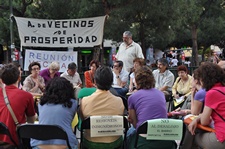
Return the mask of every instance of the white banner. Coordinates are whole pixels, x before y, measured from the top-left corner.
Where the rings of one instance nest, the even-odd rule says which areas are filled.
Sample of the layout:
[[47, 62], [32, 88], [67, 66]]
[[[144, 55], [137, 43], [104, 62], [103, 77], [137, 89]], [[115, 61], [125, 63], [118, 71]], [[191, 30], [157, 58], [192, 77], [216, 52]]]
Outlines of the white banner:
[[123, 116], [91, 116], [90, 119], [90, 133], [91, 137], [95, 137], [110, 136], [116, 136], [123, 135]]
[[26, 49], [25, 57], [24, 68], [25, 71], [28, 71], [28, 67], [30, 63], [36, 61], [34, 62], [39, 62], [41, 65], [41, 70], [42, 70], [49, 67], [48, 66], [52, 63], [51, 62], [55, 61], [59, 62], [60, 66], [60, 68], [59, 72], [63, 72], [67, 70], [67, 67], [69, 63], [73, 62], [77, 64], [77, 52], [59, 51], [46, 51], [34, 50], [30, 50]]
[[61, 20], [57, 20], [37, 19], [29, 18], [15, 17], [17, 24], [20, 38], [22, 46], [41, 47], [91, 47], [102, 44], [103, 38], [103, 32], [105, 19], [105, 15], [100, 17], [86, 18], [79, 19]]

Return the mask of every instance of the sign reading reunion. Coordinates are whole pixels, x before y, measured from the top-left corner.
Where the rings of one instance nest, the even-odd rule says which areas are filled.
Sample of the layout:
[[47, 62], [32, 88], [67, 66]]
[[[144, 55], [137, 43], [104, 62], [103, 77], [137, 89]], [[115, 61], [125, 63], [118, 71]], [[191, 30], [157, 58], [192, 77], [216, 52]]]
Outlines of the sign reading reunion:
[[17, 24], [22, 47], [23, 46], [42, 47], [91, 47], [102, 44], [103, 38], [103, 31], [104, 27], [105, 15], [100, 17], [86, 18], [79, 19], [61, 20], [54, 20], [38, 19], [15, 17]]
[[30, 63], [36, 61], [34, 62], [39, 62], [41, 65], [41, 70], [47, 68], [50, 64], [51, 62], [55, 61], [59, 62], [60, 66], [60, 72], [63, 72], [67, 70], [67, 67], [69, 63], [74, 62], [77, 64], [77, 52], [53, 51], [46, 51], [34, 50], [30, 50], [26, 49], [25, 57], [24, 70], [27, 71], [28, 71], [28, 67]]

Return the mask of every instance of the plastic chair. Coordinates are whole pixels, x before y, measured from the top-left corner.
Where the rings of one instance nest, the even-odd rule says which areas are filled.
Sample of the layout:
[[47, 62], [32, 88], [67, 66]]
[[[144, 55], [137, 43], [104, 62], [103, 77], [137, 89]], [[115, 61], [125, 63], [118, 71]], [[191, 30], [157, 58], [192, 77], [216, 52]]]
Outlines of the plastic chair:
[[[182, 140], [183, 136], [184, 129], [182, 128], [184, 128], [184, 124], [182, 120], [168, 119], [152, 119], [154, 120], [149, 120], [149, 121], [152, 126], [154, 125], [156, 126], [161, 125], [165, 125], [163, 124], [168, 125], [165, 123], [162, 124], [162, 120], [163, 122], [164, 120], [168, 122], [168, 121], [172, 121], [176, 124], [178, 123], [182, 123], [182, 127], [178, 128], [175, 129], [180, 129], [178, 130], [182, 133], [178, 135], [176, 135], [173, 137], [174, 134], [171, 134], [171, 135], [169, 138], [167, 135], [167, 138], [163, 138], [163, 136], [159, 137], [156, 135], [158, 137], [153, 137], [155, 138], [151, 140], [165, 140], [170, 141], [168, 140], [174, 141], [174, 147], [172, 148], [177, 148], [177, 144], [175, 142], [175, 137], [177, 138], [179, 136], [181, 137], [177, 140]], [[141, 134], [147, 134], [148, 130], [148, 121], [146, 121], [137, 129], [135, 141], [134, 148], [137, 149], [138, 141], [140, 133]], [[153, 128], [154, 130], [161, 131], [159, 132], [165, 131], [165, 128], [161, 127], [157, 128]], [[170, 131], [164, 133], [170, 134], [170, 133], [175, 133], [173, 132], [168, 132]], [[155, 123], [151, 123], [151, 121], [157, 122]], [[147, 142], [147, 139], [146, 140]]]
[[19, 126], [17, 130], [17, 133], [20, 141], [23, 147], [27, 148], [31, 148], [30, 145], [30, 141], [26, 141], [31, 138], [33, 139], [40, 140], [60, 139], [65, 140], [69, 149], [71, 149], [71, 146], [70, 146], [68, 137], [66, 131], [61, 127], [57, 125], [51, 125], [33, 124], [24, 124], [20, 126]]
[[[82, 145], [83, 139], [83, 133], [84, 129], [90, 129], [90, 117], [86, 118], [86, 119], [82, 121], [81, 128], [81, 138], [80, 145], [80, 149], [83, 149], [83, 143]], [[123, 121], [124, 135], [123, 148], [127, 147], [126, 146], [126, 139], [128, 128], [128, 122], [127, 118], [123, 116]]]
[[[13, 139], [11, 134], [8, 128], [4, 123], [0, 122], [0, 134], [5, 135], [7, 135], [13, 143], [15, 147], [19, 148], [18, 147], [16, 143]], [[4, 145], [3, 143], [2, 145]], [[0, 146], [0, 148], [1, 148], [1, 147]]]

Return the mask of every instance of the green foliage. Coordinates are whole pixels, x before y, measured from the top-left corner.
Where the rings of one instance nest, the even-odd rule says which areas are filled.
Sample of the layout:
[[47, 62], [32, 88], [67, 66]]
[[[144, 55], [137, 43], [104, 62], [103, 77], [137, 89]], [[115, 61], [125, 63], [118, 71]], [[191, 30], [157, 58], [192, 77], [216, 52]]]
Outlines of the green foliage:
[[[224, 10], [221, 6], [222, 0], [165, 0], [146, 0], [142, 1], [132, 0], [65, 0], [60, 1], [58, 0], [30, 0], [31, 4], [27, 3], [27, 5], [23, 4], [21, 0], [13, 0], [14, 15], [24, 17], [47, 19], [72, 19], [108, 15], [107, 19], [105, 23], [104, 36], [105, 39], [112, 39], [116, 41], [121, 42], [122, 33], [127, 30], [130, 30], [133, 34], [133, 39], [137, 42], [141, 42], [143, 50], [151, 45], [155, 48], [164, 49], [170, 46], [175, 46], [178, 48], [185, 46], [192, 46], [193, 37], [192, 28], [195, 24], [197, 28], [197, 46], [210, 47], [208, 46], [225, 40], [225, 32], [223, 31], [225, 27], [225, 14]], [[0, 5], [0, 42], [4, 42], [8, 43], [10, 35], [9, 28], [9, 0], [1, 0]], [[16, 44], [18, 47], [19, 43], [18, 32], [14, 24], [14, 29]], [[205, 52], [206, 48], [202, 51]], [[24, 1], [29, 2], [29, 0]]]

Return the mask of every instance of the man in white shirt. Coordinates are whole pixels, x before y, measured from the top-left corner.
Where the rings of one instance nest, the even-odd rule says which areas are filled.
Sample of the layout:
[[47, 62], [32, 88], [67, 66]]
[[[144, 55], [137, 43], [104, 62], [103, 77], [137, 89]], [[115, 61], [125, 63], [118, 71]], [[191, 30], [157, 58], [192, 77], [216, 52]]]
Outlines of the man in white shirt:
[[155, 87], [156, 88], [163, 92], [164, 92], [165, 95], [169, 95], [171, 93], [173, 84], [174, 82], [174, 76], [172, 72], [167, 69], [168, 67], [168, 61], [166, 59], [162, 58], [158, 60], [158, 65], [157, 63], [158, 69], [153, 71], [153, 74], [156, 82]]
[[82, 86], [82, 82], [80, 78], [80, 76], [77, 72], [76, 69], [76, 65], [73, 61], [72, 63], [68, 64], [68, 67], [66, 71], [62, 74], [60, 76], [65, 78], [73, 84], [75, 91], [75, 95], [76, 99], [78, 97], [78, 93]]
[[127, 92], [128, 92], [128, 88], [126, 87], [129, 75], [129, 73], [125, 70], [123, 68], [123, 62], [121, 61], [115, 61], [114, 65], [113, 66], [113, 87], [117, 92], [120, 95], [125, 97]]
[[135, 43], [132, 39], [132, 35], [130, 31], [125, 31], [123, 34], [123, 42], [120, 46], [117, 54], [116, 55], [116, 59], [119, 60], [123, 61], [124, 65], [123, 67], [126, 71], [130, 72], [130, 70], [133, 66], [133, 60], [136, 58], [143, 58], [144, 60], [143, 52], [142, 54], [142, 49], [139, 44]]

